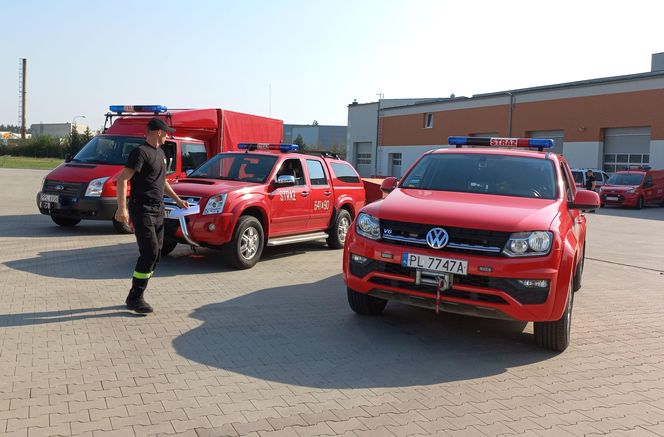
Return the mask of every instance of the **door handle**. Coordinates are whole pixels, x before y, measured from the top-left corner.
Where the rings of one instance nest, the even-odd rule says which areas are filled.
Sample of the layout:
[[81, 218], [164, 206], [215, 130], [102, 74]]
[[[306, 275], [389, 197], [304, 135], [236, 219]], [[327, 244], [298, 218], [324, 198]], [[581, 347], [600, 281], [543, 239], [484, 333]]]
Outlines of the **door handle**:
[[300, 194], [304, 197], [306, 197], [310, 194], [309, 193], [308, 191], [304, 191]]
[[332, 194], [332, 192], [330, 191], [325, 191], [323, 194], [326, 196], [328, 196]]

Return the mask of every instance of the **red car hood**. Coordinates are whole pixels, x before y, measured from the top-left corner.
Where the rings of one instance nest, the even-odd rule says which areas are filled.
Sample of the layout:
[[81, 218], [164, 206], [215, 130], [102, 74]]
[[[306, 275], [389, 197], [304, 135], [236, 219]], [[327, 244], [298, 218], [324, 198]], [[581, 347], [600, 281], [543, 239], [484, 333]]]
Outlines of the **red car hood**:
[[613, 185], [605, 184], [602, 188], [602, 192], [607, 192], [622, 193], [628, 190], [634, 189], [638, 187], [638, 185]]
[[54, 180], [66, 182], [88, 182], [94, 179], [105, 177], [111, 177], [117, 174], [123, 169], [123, 165], [87, 164], [71, 162], [69, 163], [64, 163], [52, 170], [46, 177], [49, 180]]
[[548, 230], [559, 209], [558, 201], [551, 199], [539, 199], [471, 193], [445, 192], [429, 190], [405, 189], [396, 189], [383, 200], [368, 205], [364, 211], [381, 219], [467, 228], [512, 232], [542, 230]]
[[232, 181], [208, 179], [193, 179], [183, 179], [176, 183], [171, 183], [173, 190], [180, 196], [198, 196], [204, 198], [221, 193], [239, 190], [250, 187], [256, 187], [260, 185], [238, 181]]

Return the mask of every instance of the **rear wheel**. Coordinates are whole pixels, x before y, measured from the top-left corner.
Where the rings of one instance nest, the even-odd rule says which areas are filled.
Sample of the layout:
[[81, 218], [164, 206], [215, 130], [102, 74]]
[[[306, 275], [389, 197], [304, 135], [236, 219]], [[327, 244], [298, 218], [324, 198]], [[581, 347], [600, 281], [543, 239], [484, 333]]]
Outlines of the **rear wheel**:
[[637, 201], [637, 203], [635, 208], [639, 210], [643, 208], [644, 204], [644, 201], [642, 197], [639, 197]]
[[242, 216], [238, 221], [231, 241], [225, 248], [226, 257], [227, 262], [237, 269], [247, 269], [253, 267], [261, 257], [264, 244], [264, 234], [262, 226], [259, 220], [252, 216]]
[[571, 326], [572, 312], [574, 296], [570, 284], [565, 311], [560, 319], [556, 321], [546, 322], [534, 322], [534, 334], [537, 345], [543, 348], [559, 352], [564, 351], [568, 346], [570, 342]]
[[327, 243], [330, 248], [337, 249], [343, 248], [347, 233], [350, 227], [352, 220], [349, 212], [341, 208], [337, 215], [334, 222], [329, 231], [330, 235], [327, 240]]
[[60, 226], [65, 227], [72, 227], [78, 224], [81, 220], [81, 219], [72, 218], [57, 216], [50, 216], [53, 222]]
[[387, 304], [387, 300], [382, 299], [360, 293], [352, 289], [347, 287], [347, 295], [349, 304], [352, 310], [358, 314], [375, 316], [376, 315], [380, 315], [383, 311]]

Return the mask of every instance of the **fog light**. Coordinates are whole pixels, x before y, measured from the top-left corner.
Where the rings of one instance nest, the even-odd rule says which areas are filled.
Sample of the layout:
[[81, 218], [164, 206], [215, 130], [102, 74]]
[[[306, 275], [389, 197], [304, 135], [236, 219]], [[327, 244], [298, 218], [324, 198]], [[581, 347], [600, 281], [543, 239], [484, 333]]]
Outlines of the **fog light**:
[[541, 280], [535, 279], [525, 279], [523, 280], [518, 280], [519, 283], [528, 288], [544, 288], [548, 287], [549, 283], [549, 281], [540, 279]]
[[361, 264], [365, 264], [368, 260], [368, 258], [359, 255], [353, 254], [351, 256], [351, 260], [356, 263]]
[[207, 224], [207, 227], [208, 231], [212, 232], [216, 230], [216, 225], [214, 223], [211, 223]]

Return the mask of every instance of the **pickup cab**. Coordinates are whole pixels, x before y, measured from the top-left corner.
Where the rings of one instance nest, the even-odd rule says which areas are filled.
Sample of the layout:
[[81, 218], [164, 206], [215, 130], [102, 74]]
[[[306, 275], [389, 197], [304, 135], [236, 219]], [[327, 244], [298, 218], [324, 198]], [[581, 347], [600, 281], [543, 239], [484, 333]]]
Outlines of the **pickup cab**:
[[569, 345], [574, 292], [580, 289], [584, 263], [587, 226], [584, 211], [599, 207], [599, 194], [588, 190], [577, 190], [566, 158], [554, 153], [524, 150], [527, 146], [541, 148], [553, 146], [553, 139], [535, 139], [449, 137], [449, 145], [489, 146], [489, 147], [439, 149], [425, 154], [418, 159], [399, 182], [390, 177], [383, 181], [382, 188], [389, 193], [385, 198], [369, 204], [362, 209], [347, 235], [343, 259], [343, 271], [350, 308], [361, 315], [379, 315], [390, 300], [431, 309], [481, 317], [534, 322], [534, 337], [541, 347], [561, 352]]
[[240, 144], [239, 148], [246, 151], [217, 154], [187, 177], [172, 184], [174, 191], [193, 206], [198, 206], [198, 212], [190, 215], [180, 215], [171, 199], [165, 199], [166, 209], [165, 239], [162, 254], [167, 255], [180, 243], [224, 250], [228, 263], [238, 269], [252, 268], [260, 258], [264, 247], [326, 239], [330, 248], [342, 248], [349, 228], [357, 212], [365, 203], [365, 190], [359, 175], [349, 163], [331, 154], [313, 155], [297, 153], [298, 146], [289, 144]]

